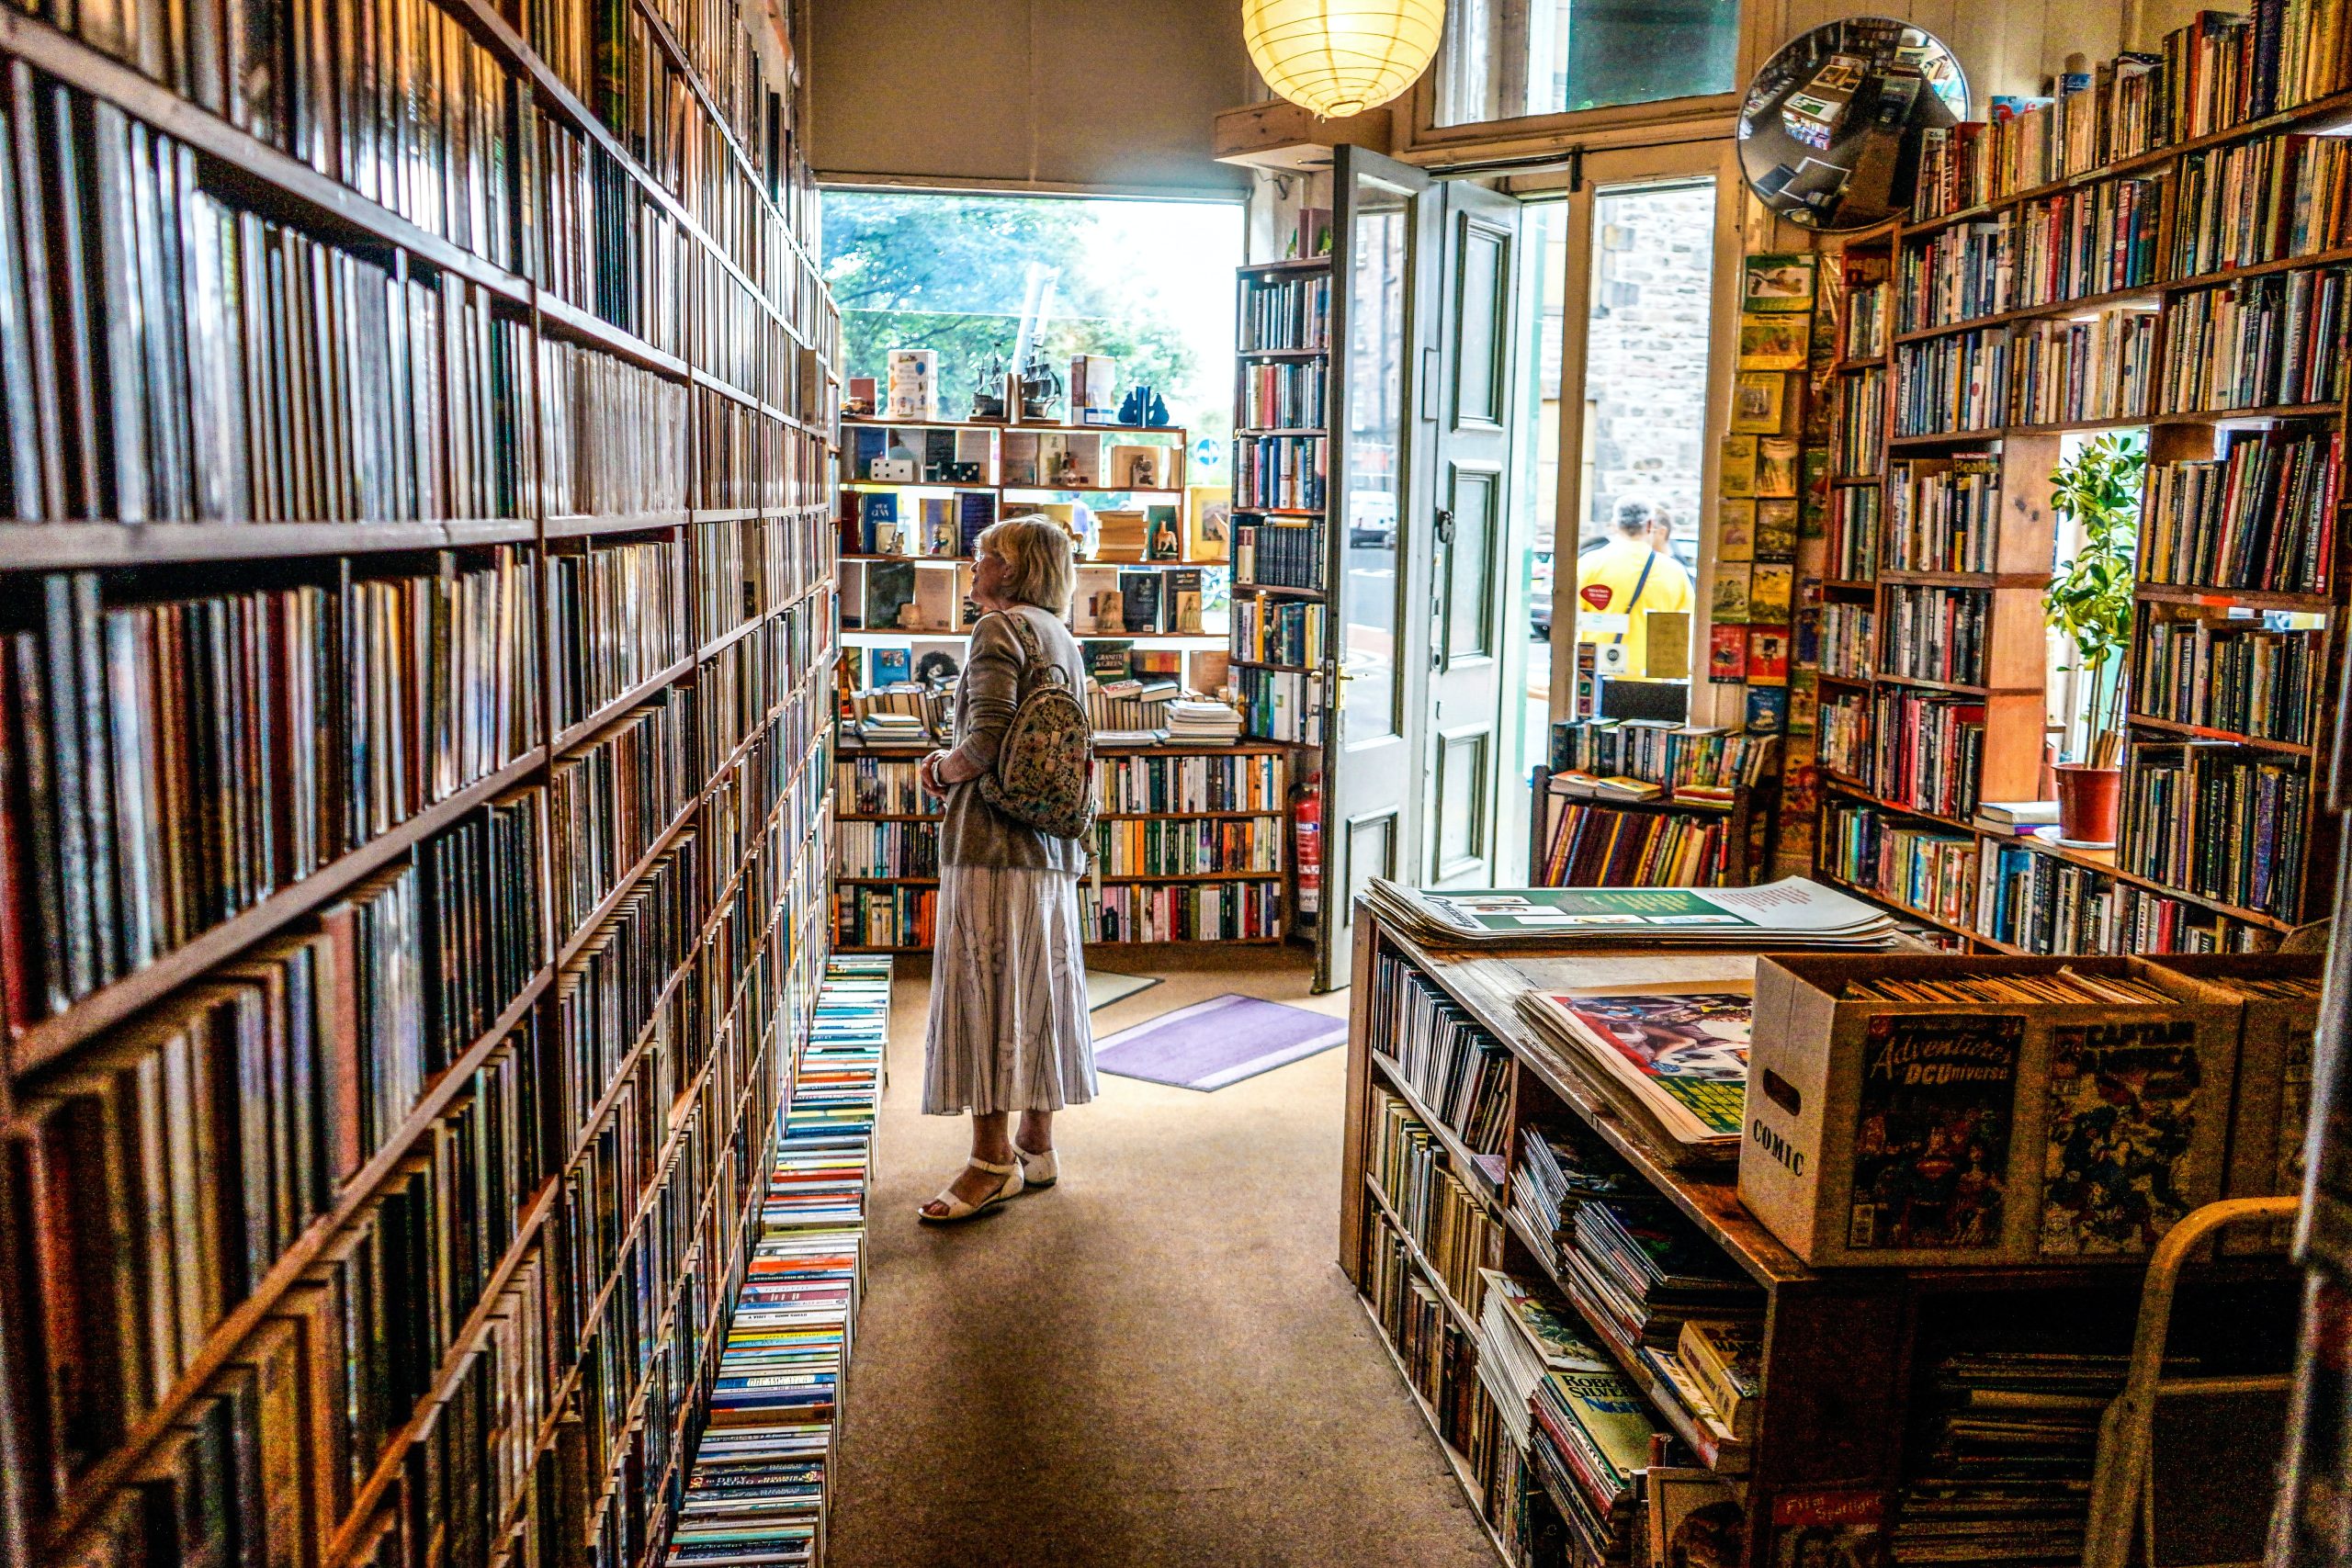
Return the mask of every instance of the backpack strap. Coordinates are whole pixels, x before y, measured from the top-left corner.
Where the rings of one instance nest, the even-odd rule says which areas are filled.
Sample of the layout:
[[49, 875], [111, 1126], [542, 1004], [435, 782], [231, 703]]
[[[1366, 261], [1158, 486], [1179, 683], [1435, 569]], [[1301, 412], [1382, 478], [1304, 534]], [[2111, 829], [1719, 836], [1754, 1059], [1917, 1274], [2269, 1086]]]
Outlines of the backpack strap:
[[1069, 684], [1059, 665], [1046, 660], [1037, 633], [1025, 615], [1008, 610], [996, 613], [1010, 623], [1024, 658], [1023, 676], [1035, 673], [1057, 685], [1066, 687]]

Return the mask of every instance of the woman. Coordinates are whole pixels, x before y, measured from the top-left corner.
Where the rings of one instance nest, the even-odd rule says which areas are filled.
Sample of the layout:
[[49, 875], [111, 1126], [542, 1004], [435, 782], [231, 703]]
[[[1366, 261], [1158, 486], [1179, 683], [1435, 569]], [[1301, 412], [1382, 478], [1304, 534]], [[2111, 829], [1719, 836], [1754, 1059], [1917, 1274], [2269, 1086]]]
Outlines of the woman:
[[[1003, 519], [978, 535], [971, 597], [982, 611], [955, 695], [955, 749], [932, 752], [920, 766], [922, 784], [947, 798], [939, 833], [941, 873], [923, 1103], [926, 1114], [973, 1113], [972, 1150], [969, 1166], [918, 1213], [924, 1222], [949, 1223], [970, 1218], [1031, 1188], [1047, 1188], [1058, 1178], [1051, 1126], [1055, 1111], [1092, 1100], [1097, 1090], [1076, 896], [1087, 850], [1080, 840], [1051, 837], [992, 809], [973, 782], [990, 772], [1020, 699], [1044, 678], [1039, 664], [1059, 667], [1072, 692], [1083, 694], [1086, 679], [1080, 651], [1062, 620], [1074, 578], [1070, 537], [1057, 524], [1034, 515]], [[1029, 658], [1013, 618], [1025, 622], [1041, 660]], [[1007, 1125], [1015, 1111], [1022, 1115], [1017, 1135]]]

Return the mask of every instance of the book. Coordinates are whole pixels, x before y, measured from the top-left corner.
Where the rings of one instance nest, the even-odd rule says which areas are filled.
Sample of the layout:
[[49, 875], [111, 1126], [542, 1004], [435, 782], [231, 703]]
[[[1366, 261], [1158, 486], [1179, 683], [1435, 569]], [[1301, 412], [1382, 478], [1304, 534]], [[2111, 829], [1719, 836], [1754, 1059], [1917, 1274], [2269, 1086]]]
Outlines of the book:
[[1616, 942], [1635, 937], [1642, 944], [1665, 944], [1885, 947], [1894, 925], [1883, 913], [1804, 878], [1792, 877], [1755, 887], [1622, 891], [1589, 888], [1529, 888], [1456, 893], [1408, 889], [1385, 878], [1375, 879], [1366, 889], [1370, 903], [1417, 936], [1449, 946], [1550, 946], [1562, 942]]
[[1583, 990], [1574, 993], [1530, 991], [1521, 998], [1520, 1009], [1544, 1037], [1576, 1050], [1578, 1061], [1605, 1074], [1614, 1097], [1633, 1100], [1642, 1107], [1645, 1124], [1660, 1127], [1685, 1153], [1736, 1154], [1741, 1128], [1750, 1023], [1750, 998], [1746, 986], [1719, 989]]
[[1762, 1337], [1757, 1325], [1746, 1321], [1691, 1319], [1682, 1323], [1677, 1346], [1680, 1363], [1695, 1378], [1719, 1417], [1743, 1438], [1752, 1437], [1758, 1404], [1762, 1393]]

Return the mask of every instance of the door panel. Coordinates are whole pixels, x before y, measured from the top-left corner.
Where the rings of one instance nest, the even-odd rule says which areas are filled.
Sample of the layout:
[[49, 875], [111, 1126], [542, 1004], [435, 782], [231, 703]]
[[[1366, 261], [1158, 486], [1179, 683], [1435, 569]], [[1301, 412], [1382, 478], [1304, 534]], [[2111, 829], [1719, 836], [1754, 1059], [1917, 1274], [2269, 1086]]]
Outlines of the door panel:
[[1327, 690], [1332, 694], [1323, 753], [1326, 821], [1341, 825], [1331, 886], [1317, 930], [1317, 989], [1348, 986], [1353, 955], [1354, 897], [1371, 875], [1413, 875], [1425, 803], [1420, 757], [1429, 631], [1426, 614], [1426, 568], [1414, 564], [1430, 482], [1419, 464], [1417, 404], [1430, 396], [1421, 364], [1423, 257], [1439, 250], [1431, 231], [1440, 209], [1422, 173], [1358, 147], [1335, 149], [1332, 364], [1328, 383], [1332, 439], [1327, 457], [1327, 575], [1336, 623], [1330, 629]]
[[1503, 594], [1496, 576], [1509, 534], [1510, 424], [1512, 411], [1519, 202], [1467, 184], [1443, 188], [1442, 312], [1435, 341], [1446, 398], [1432, 436], [1430, 471], [1443, 478], [1431, 507], [1430, 646], [1422, 774], [1430, 781], [1422, 875], [1437, 886], [1491, 886], [1496, 873], [1496, 741], [1507, 663], [1501, 654]]

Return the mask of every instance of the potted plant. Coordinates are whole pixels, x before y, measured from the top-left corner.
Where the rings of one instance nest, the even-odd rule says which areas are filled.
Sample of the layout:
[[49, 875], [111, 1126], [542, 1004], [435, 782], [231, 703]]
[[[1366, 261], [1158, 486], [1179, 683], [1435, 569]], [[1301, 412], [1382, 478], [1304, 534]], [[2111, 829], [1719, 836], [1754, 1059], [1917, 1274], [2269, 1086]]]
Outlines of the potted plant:
[[2111, 433], [2098, 436], [2052, 472], [2052, 508], [2080, 525], [2083, 544], [2071, 560], [2061, 562], [2043, 598], [2047, 622], [2072, 644], [2087, 685], [2083, 699], [2087, 740], [2082, 757], [2056, 767], [2061, 837], [2076, 844], [2109, 845], [2115, 841], [2120, 786], [2125, 660], [2132, 627], [2137, 516], [2147, 455], [2140, 443]]

